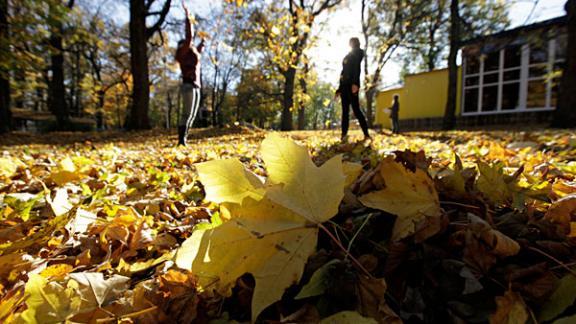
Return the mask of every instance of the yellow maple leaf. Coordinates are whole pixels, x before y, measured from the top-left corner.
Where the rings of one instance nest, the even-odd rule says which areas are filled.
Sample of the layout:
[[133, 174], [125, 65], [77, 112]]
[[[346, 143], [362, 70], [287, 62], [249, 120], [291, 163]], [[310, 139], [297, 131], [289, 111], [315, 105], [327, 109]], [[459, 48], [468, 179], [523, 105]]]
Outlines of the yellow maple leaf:
[[[264, 196], [264, 186], [261, 180], [253, 173], [247, 170], [240, 161], [230, 159], [228, 160], [219, 160], [197, 164], [196, 165], [200, 180], [203, 185], [206, 192], [206, 199], [213, 202], [220, 203], [226, 202], [241, 203], [247, 197], [251, 197], [258, 200]], [[226, 170], [226, 172], [221, 171]]]
[[25, 164], [20, 161], [20, 160], [16, 158], [6, 157], [0, 157], [0, 178], [4, 177], [8, 178], [14, 175], [20, 166], [25, 167]]
[[[319, 168], [313, 164], [306, 149], [276, 135], [269, 135], [262, 144], [262, 152], [269, 174], [264, 196], [250, 196], [255, 188], [249, 179], [256, 176], [232, 163], [208, 162], [198, 169], [200, 180], [212, 174], [234, 174], [239, 177], [236, 182], [241, 183], [248, 192], [241, 194], [234, 187], [235, 183], [227, 180], [203, 183], [207, 193], [221, 201], [231, 215], [230, 220], [215, 228], [195, 231], [177, 252], [176, 263], [180, 268], [191, 270], [199, 279], [200, 287], [214, 289], [224, 296], [229, 296], [237, 278], [246, 273], [252, 273], [256, 282], [252, 303], [252, 319], [256, 320], [261, 311], [271, 304], [280, 299], [285, 289], [299, 280], [308, 257], [315, 251], [318, 229], [315, 224], [329, 219], [337, 213], [338, 206], [343, 196], [345, 178], [340, 158], [333, 159]], [[232, 170], [222, 169], [223, 166], [232, 166]], [[242, 204], [234, 203], [242, 197]], [[207, 168], [213, 163], [213, 168]]]
[[495, 204], [500, 204], [510, 198], [510, 190], [504, 179], [504, 174], [502, 165], [496, 164], [492, 166], [480, 161], [477, 165], [478, 166], [479, 174], [476, 184], [479, 191], [491, 202]]
[[389, 213], [397, 215], [392, 234], [392, 240], [397, 241], [406, 237], [414, 233], [417, 224], [423, 221], [427, 217], [441, 217], [441, 211], [438, 194], [430, 177], [422, 169], [417, 169], [413, 172], [405, 168], [402, 164], [395, 162], [393, 158], [386, 158], [379, 166], [379, 176], [385, 181], [385, 188], [377, 191], [371, 192], [360, 197], [359, 199], [365, 206], [385, 211]]
[[343, 165], [343, 171], [346, 177], [345, 183], [345, 187], [348, 187], [352, 185], [358, 178], [362, 173], [363, 169], [362, 165], [360, 163], [344, 162]]
[[281, 184], [281, 186], [273, 186], [267, 191], [267, 195], [271, 200], [284, 206], [314, 223], [320, 223], [326, 221], [338, 212], [338, 204], [331, 204], [326, 202], [342, 201], [344, 193], [342, 188], [345, 182], [343, 171], [341, 156], [339, 155], [331, 159], [320, 167], [316, 166], [310, 158], [306, 148], [298, 145], [292, 141], [282, 137], [278, 134], [272, 133], [262, 142], [261, 153], [269, 174], [268, 181], [272, 184]]
[[52, 278], [61, 279], [63, 278], [74, 269], [73, 268], [70, 264], [60, 263], [62, 264], [54, 264], [47, 267], [47, 268], [40, 272], [40, 275], [45, 278]]
[[83, 174], [79, 171], [71, 158], [67, 157], [58, 163], [57, 169], [51, 174], [50, 179], [55, 183], [60, 186], [61, 186], [69, 182], [75, 181], [79, 180], [83, 178]]
[[28, 296], [26, 300], [27, 308], [19, 317], [17, 322], [30, 323], [46, 323], [63, 322], [78, 312], [80, 308], [81, 300], [80, 296], [76, 292], [75, 287], [68, 286], [68, 287], [63, 286], [56, 282], [51, 282], [37, 274], [30, 274], [29, 279], [25, 287], [25, 291]]

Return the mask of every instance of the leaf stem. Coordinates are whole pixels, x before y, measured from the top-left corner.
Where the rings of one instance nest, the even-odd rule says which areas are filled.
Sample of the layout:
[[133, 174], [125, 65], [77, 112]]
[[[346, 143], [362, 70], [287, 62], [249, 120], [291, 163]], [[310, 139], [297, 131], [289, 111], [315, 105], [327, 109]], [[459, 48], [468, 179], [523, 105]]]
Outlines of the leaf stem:
[[560, 266], [565, 269], [573, 275], [576, 276], [576, 271], [575, 271], [559, 260], [553, 256], [537, 248], [532, 247], [528, 247], [528, 249], [538, 253], [550, 259], [555, 262]]
[[356, 232], [353, 236], [351, 240], [349, 242], [347, 251], [349, 255], [350, 253], [350, 251], [353, 244], [356, 238], [370, 219], [372, 215], [373, 214], [369, 214], [365, 219], [358, 230]]
[[318, 224], [319, 228], [321, 228], [336, 244], [346, 255], [350, 257], [351, 261], [361, 270], [368, 276], [371, 278], [374, 278], [370, 273], [369, 271], [365, 269], [359, 261], [347, 251], [347, 250], [334, 236], [323, 224]]

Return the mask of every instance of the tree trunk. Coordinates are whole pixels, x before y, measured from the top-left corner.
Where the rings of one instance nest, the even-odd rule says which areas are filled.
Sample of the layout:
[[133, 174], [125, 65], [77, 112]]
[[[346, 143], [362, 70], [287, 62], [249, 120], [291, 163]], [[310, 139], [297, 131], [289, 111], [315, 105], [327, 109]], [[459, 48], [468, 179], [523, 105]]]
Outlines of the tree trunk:
[[75, 81], [74, 112], [78, 116], [82, 116], [83, 114], [82, 104], [81, 100], [82, 96], [81, 81], [83, 73], [82, 74], [80, 55], [80, 48], [75, 53], [75, 65], [76, 63], [75, 78], [74, 76]]
[[98, 107], [96, 113], [96, 124], [97, 130], [103, 130], [104, 128], [104, 117], [103, 115], [105, 103], [105, 91], [103, 90], [99, 90], [97, 91], [98, 103]]
[[130, 52], [131, 56], [130, 60], [133, 82], [132, 101], [126, 123], [126, 127], [131, 130], [138, 129], [149, 129], [150, 125], [148, 113], [149, 111], [149, 74], [148, 63], [147, 42], [148, 38], [147, 35], [146, 18], [147, 12], [144, 0], [130, 0], [130, 21], [129, 25], [130, 45]]
[[366, 98], [366, 117], [369, 129], [373, 127], [373, 92], [370, 85], [368, 84], [369, 78], [369, 62], [368, 55], [369, 43], [369, 39], [370, 31], [369, 33], [370, 13], [367, 11], [370, 10], [367, 6], [367, 0], [361, 0], [361, 14], [362, 30], [364, 38], [364, 45], [366, 49], [365, 53], [364, 62], [365, 84], [366, 92], [365, 90]]
[[[9, 70], [3, 68], [0, 71], [0, 133], [10, 132], [12, 120], [10, 108], [10, 91]], [[8, 13], [8, 0], [0, 0], [0, 44], [2, 47], [0, 51], [6, 53], [10, 52], [9, 41], [8, 21], [7, 17]]]
[[60, 18], [57, 17], [57, 12], [56, 4], [51, 4], [49, 10], [51, 11], [50, 16], [55, 18], [52, 23], [51, 34], [49, 41], [51, 49], [51, 68], [52, 76], [48, 86], [49, 90], [49, 109], [56, 117], [58, 130], [67, 130], [70, 128], [69, 109], [68, 103], [66, 101], [66, 93], [64, 81], [64, 62], [63, 39], [63, 24]]
[[218, 120], [217, 126], [220, 127], [220, 128], [224, 126], [224, 118], [222, 113], [222, 109], [225, 99], [226, 101], [226, 96], [228, 88], [228, 82], [226, 79], [222, 81], [222, 85], [219, 91], [219, 95], [217, 97], [216, 111], [217, 113], [217, 122]]
[[[301, 100], [299, 104], [298, 117], [298, 129], [303, 131], [306, 127], [306, 111], [305, 104], [303, 100]], [[306, 95], [308, 91], [307, 86], [307, 82], [305, 78], [304, 77], [300, 79], [300, 85], [302, 89], [302, 94]], [[306, 64], [305, 71], [307, 77], [308, 70], [309, 70], [307, 65]]]
[[306, 119], [305, 117], [306, 113], [306, 109], [302, 106], [301, 105], [298, 111], [298, 130], [305, 130], [306, 126]]
[[172, 98], [170, 89], [167, 92], [167, 110], [166, 125], [166, 129], [170, 129], [171, 127], [171, 122], [173, 106]]
[[281, 131], [289, 131], [293, 129], [292, 107], [294, 103], [293, 98], [294, 94], [295, 78], [296, 71], [295, 68], [291, 67], [286, 71], [284, 73], [284, 79], [285, 77], [283, 96], [283, 108], [281, 116]]
[[219, 72], [218, 66], [215, 66], [215, 70], [214, 75], [212, 93], [212, 104], [211, 102], [212, 108], [212, 126], [217, 128], [218, 124], [217, 100], [218, 93], [217, 84], [218, 80]]
[[448, 61], [449, 74], [448, 93], [443, 123], [443, 130], [449, 130], [454, 129], [456, 123], [456, 119], [457, 89], [458, 76], [457, 55], [459, 49], [460, 35], [459, 0], [451, 0], [451, 12], [450, 43], [450, 51]]
[[576, 96], [573, 94], [576, 89], [576, 58], [574, 55], [576, 48], [576, 0], [568, 0], [565, 7], [567, 12], [568, 20], [567, 58], [561, 81], [558, 105], [553, 117], [552, 127], [561, 128], [571, 128], [576, 127]]

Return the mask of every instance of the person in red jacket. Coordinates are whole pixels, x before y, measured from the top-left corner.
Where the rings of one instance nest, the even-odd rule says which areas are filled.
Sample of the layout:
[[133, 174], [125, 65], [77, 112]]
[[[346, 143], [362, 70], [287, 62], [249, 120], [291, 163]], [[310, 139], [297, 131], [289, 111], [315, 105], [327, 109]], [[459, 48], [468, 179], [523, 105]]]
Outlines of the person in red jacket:
[[193, 42], [194, 38], [194, 27], [191, 22], [189, 11], [183, 0], [182, 5], [186, 14], [185, 33], [185, 39], [179, 42], [175, 57], [180, 66], [182, 75], [182, 84], [181, 88], [184, 105], [181, 115], [178, 131], [178, 144], [186, 147], [186, 140], [189, 128], [191, 127], [198, 111], [201, 97], [201, 82], [200, 78], [201, 70], [201, 55], [204, 48], [205, 42], [203, 38], [198, 46], [195, 46]]

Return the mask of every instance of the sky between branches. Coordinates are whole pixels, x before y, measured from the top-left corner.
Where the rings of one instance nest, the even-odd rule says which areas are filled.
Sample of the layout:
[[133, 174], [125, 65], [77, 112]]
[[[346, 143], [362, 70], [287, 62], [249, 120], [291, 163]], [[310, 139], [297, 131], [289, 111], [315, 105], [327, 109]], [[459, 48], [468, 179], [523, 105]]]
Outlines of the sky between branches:
[[[317, 29], [318, 41], [317, 45], [309, 52], [321, 80], [336, 85], [341, 67], [341, 61], [348, 51], [348, 39], [355, 36], [361, 38], [360, 13], [360, 0], [349, 0], [338, 9], [322, 17], [326, 24], [321, 30]], [[513, 2], [510, 12], [511, 28], [564, 15], [564, 5], [567, 0], [540, 0], [535, 8], [533, 0], [503, 0]], [[382, 86], [387, 87], [401, 83], [400, 74], [402, 67], [402, 62], [398, 60], [389, 63], [383, 71]], [[219, 6], [221, 0], [186, 0], [193, 12], [209, 19], [210, 6]], [[129, 14], [126, 8], [119, 7], [116, 13], [116, 19], [121, 22], [127, 22]], [[177, 19], [184, 19], [184, 13], [179, 7], [173, 8], [170, 15]]]

